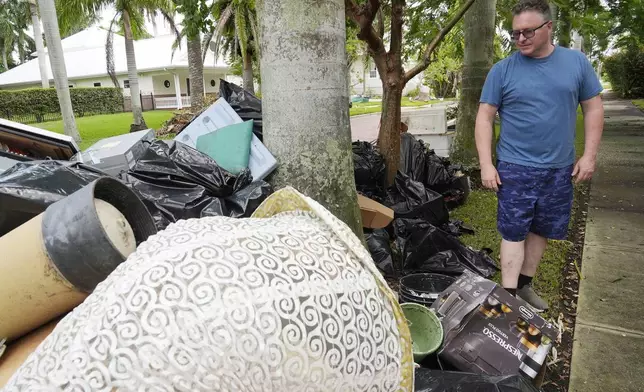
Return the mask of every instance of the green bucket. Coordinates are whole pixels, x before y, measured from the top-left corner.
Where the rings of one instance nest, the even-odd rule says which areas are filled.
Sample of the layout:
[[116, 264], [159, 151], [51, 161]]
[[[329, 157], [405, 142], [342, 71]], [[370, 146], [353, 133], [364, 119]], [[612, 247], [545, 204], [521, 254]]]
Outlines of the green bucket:
[[426, 356], [435, 352], [441, 346], [443, 339], [443, 329], [440, 321], [433, 311], [422, 305], [414, 303], [404, 303], [400, 305], [408, 323], [412, 341], [412, 346], [414, 361], [418, 363], [423, 360]]

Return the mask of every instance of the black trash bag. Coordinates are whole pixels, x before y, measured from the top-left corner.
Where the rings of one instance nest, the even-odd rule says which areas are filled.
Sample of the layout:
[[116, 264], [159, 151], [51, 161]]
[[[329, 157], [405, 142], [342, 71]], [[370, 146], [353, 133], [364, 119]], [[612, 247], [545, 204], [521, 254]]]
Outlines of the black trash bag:
[[445, 371], [433, 369], [421, 368], [415, 369], [414, 382], [416, 392], [540, 392], [530, 381], [519, 375], [505, 376], [492, 376], [453, 371]]
[[443, 193], [449, 210], [465, 204], [466, 201], [471, 191], [471, 186], [470, 181], [468, 176], [463, 175], [453, 176], [450, 189]]
[[232, 195], [224, 198], [224, 201], [226, 213], [224, 215], [236, 218], [241, 218], [250, 217], [253, 213], [267, 197], [273, 193], [273, 188], [269, 183], [262, 181], [258, 181], [252, 183], [238, 191]]
[[437, 155], [433, 150], [428, 150], [425, 155], [426, 170], [423, 183], [428, 187], [436, 192], [443, 193], [452, 188], [452, 184], [454, 180], [454, 173], [449, 171], [449, 162], [445, 162], [445, 160]]
[[370, 232], [365, 229], [365, 237], [369, 251], [375, 264], [385, 277], [397, 277], [393, 262], [392, 252], [389, 235], [386, 229], [376, 229]]
[[9, 169], [0, 175], [0, 237], [26, 222], [44, 211], [51, 204], [75, 192], [96, 179], [107, 175], [100, 170], [78, 162], [50, 160], [43, 161], [31, 161], [17, 163]]
[[253, 133], [261, 140], [263, 140], [263, 125], [261, 100], [251, 93], [245, 90], [241, 87], [235, 84], [220, 79], [220, 84], [219, 95], [227, 101], [233, 109], [244, 121], [253, 120]]
[[123, 180], [133, 189], [142, 200], [155, 220], [158, 229], [163, 230], [171, 223], [181, 219], [197, 218], [205, 216], [249, 216], [270, 193], [270, 186], [263, 182], [251, 184], [251, 173], [246, 169], [236, 176], [219, 167], [212, 158], [184, 144], [174, 142], [169, 145], [162, 141], [154, 140], [131, 170], [122, 175]]
[[394, 184], [388, 191], [387, 205], [394, 210], [396, 218], [422, 218], [433, 225], [440, 226], [449, 222], [449, 214], [443, 196], [438, 193], [426, 188], [422, 183], [415, 181], [400, 171], [398, 171]]
[[422, 140], [417, 140], [412, 134], [406, 133], [401, 133], [400, 162], [399, 170], [408, 176], [413, 180], [418, 182], [425, 183], [426, 179], [426, 158], [427, 148]]
[[488, 250], [477, 251], [466, 246], [454, 237], [423, 219], [412, 219], [396, 218], [394, 222], [394, 229], [396, 236], [396, 243], [402, 255], [402, 269], [404, 275], [419, 272], [432, 272], [455, 276], [463, 273], [466, 268], [486, 278], [491, 277], [498, 269], [495, 262], [489, 255]]
[[451, 235], [456, 237], [460, 236], [464, 234], [468, 234], [472, 235], [475, 234], [475, 230], [470, 227], [465, 225], [465, 223], [461, 220], [451, 220], [440, 228], [444, 230], [444, 231]]
[[386, 167], [384, 158], [378, 151], [374, 145], [368, 142], [362, 141], [357, 141], [352, 143], [355, 182], [357, 191], [365, 196], [381, 203], [386, 196]]

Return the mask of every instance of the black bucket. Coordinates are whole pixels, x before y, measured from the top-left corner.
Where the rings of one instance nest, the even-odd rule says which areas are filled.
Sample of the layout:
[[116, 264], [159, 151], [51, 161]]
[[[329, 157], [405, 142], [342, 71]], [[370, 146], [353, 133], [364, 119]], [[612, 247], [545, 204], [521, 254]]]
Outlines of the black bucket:
[[412, 302], [427, 306], [431, 306], [440, 295], [444, 291], [456, 281], [456, 278], [447, 275], [432, 273], [414, 273], [406, 276], [400, 279], [399, 302]]

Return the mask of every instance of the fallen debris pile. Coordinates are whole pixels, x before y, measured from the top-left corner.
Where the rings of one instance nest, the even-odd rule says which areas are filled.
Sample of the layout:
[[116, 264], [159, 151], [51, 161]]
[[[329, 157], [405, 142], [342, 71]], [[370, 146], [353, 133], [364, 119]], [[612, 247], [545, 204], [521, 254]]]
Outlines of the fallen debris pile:
[[[448, 159], [439, 157], [422, 142], [409, 133], [401, 133], [401, 156], [400, 167], [393, 185], [387, 188], [385, 184], [386, 168], [384, 158], [372, 143], [357, 141], [353, 143], [354, 175], [358, 192], [394, 210], [394, 218], [392, 224], [385, 228], [373, 231], [365, 229], [366, 241], [375, 263], [386, 277], [393, 278], [417, 272], [429, 272], [457, 276], [468, 270], [489, 278], [499, 269], [491, 258], [489, 249], [476, 250], [463, 245], [457, 237], [464, 232], [473, 234], [473, 230], [464, 227], [462, 222], [449, 220], [449, 210], [465, 203], [470, 191], [468, 177], [464, 175], [461, 166], [451, 164]], [[393, 254], [401, 255], [397, 261]]]

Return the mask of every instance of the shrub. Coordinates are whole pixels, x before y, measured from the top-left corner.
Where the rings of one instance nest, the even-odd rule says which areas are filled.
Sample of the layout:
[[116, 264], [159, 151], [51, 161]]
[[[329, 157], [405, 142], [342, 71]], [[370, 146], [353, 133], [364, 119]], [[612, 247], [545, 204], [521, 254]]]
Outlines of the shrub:
[[614, 91], [624, 98], [637, 98], [644, 97], [644, 49], [635, 47], [632, 47], [621, 51], [609, 57], [604, 60], [604, 71]]
[[[25, 122], [39, 122], [53, 118], [60, 117], [60, 109], [55, 88], [34, 88], [21, 90], [0, 90], [0, 116], [9, 119]], [[70, 93], [74, 114], [79, 117], [87, 115], [123, 112], [123, 96], [120, 88], [71, 88]]]

